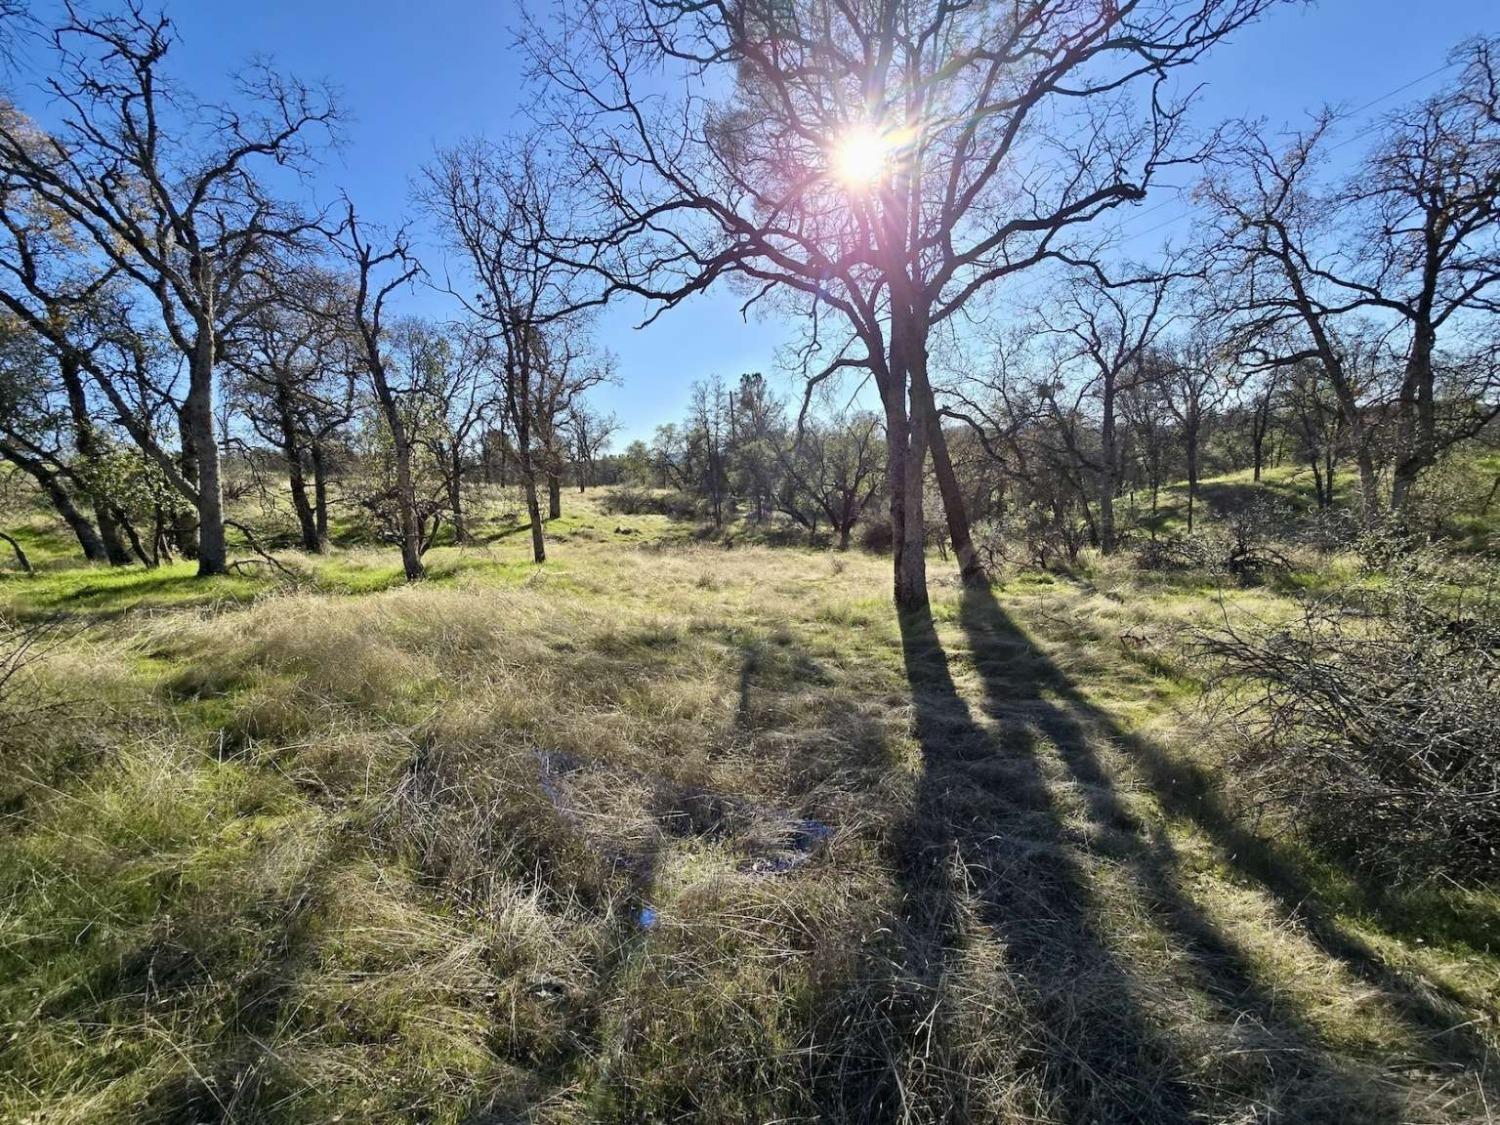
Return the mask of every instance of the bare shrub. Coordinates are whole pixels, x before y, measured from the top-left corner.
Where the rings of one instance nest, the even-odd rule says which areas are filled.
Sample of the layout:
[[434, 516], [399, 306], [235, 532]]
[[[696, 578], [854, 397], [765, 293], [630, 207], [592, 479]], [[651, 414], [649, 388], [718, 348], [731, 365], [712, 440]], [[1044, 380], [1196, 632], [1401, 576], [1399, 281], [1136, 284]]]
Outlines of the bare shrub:
[[601, 508], [605, 513], [623, 515], [664, 515], [670, 518], [692, 520], [704, 516], [705, 512], [700, 502], [686, 493], [643, 489], [619, 485], [601, 498]]
[[1237, 688], [1239, 731], [1235, 761], [1265, 808], [1282, 807], [1310, 841], [1348, 859], [1369, 875], [1402, 883], [1443, 876], [1471, 884], [1500, 876], [1500, 747], [1493, 735], [1493, 717], [1500, 708], [1500, 620], [1493, 598], [1463, 599], [1430, 568], [1408, 553], [1386, 567], [1382, 592], [1359, 601], [1303, 602], [1301, 616], [1283, 628], [1249, 632], [1229, 626], [1203, 639], [1202, 647], [1216, 663], [1221, 687]]
[[860, 543], [862, 548], [868, 552], [880, 554], [889, 554], [893, 546], [893, 535], [890, 523], [885, 519], [873, 519], [864, 524], [860, 533]]
[[974, 545], [987, 571], [997, 573], [1008, 567], [1030, 567], [1042, 570], [1054, 570], [1074, 565], [1089, 542], [1088, 529], [1069, 507], [1029, 502], [1007, 509], [993, 518], [979, 522], [973, 531]]
[[1287, 535], [1287, 514], [1284, 508], [1267, 498], [1258, 498], [1206, 524], [1185, 537], [1152, 537], [1141, 542], [1135, 552], [1136, 563], [1141, 569], [1156, 571], [1202, 571], [1225, 577], [1243, 586], [1260, 585], [1274, 577], [1284, 577], [1292, 571], [1292, 564], [1277, 544]]

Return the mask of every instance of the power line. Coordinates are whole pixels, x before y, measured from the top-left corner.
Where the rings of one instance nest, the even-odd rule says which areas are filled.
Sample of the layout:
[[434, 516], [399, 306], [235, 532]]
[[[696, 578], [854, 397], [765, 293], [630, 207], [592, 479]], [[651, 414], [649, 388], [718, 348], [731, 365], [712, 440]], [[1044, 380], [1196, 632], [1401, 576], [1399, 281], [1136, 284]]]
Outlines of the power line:
[[[1414, 87], [1457, 65], [1457, 61], [1449, 61], [1378, 96], [1350, 111], [1347, 116], [1354, 117], [1393, 97]], [[1354, 134], [1324, 149], [1325, 153], [1334, 152], [1371, 134], [1381, 126], [1381, 120], [1375, 120]], [[1134, 238], [1142, 238], [1182, 220], [1193, 213], [1190, 208], [1133, 235]], [[1170, 198], [1152, 208], [1123, 218], [1113, 229], [1113, 233], [1119, 233], [1122, 228], [1177, 200]], [[1180, 199], [1181, 188], [1177, 186], [1174, 191]]]

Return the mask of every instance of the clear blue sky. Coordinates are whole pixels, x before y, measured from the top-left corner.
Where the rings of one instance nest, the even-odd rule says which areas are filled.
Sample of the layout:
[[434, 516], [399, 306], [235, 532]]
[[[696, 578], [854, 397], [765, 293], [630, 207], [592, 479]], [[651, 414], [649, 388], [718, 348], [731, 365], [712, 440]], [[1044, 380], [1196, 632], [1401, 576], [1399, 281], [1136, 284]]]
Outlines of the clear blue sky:
[[[183, 39], [173, 61], [183, 83], [206, 98], [224, 90], [226, 75], [255, 54], [271, 55], [281, 68], [310, 80], [325, 79], [337, 86], [350, 117], [343, 149], [331, 156], [317, 178], [316, 191], [325, 200], [344, 187], [373, 219], [394, 224], [407, 215], [410, 180], [438, 147], [473, 134], [500, 135], [520, 124], [521, 63], [511, 44], [516, 5], [506, 0], [306, 0], [165, 0]], [[1474, 32], [1500, 32], [1500, 4], [1493, 0], [1324, 0], [1321, 4], [1280, 9], [1217, 50], [1193, 75], [1204, 84], [1197, 115], [1204, 122], [1228, 116], [1266, 116], [1275, 126], [1327, 101], [1357, 107], [1439, 67], [1452, 45]], [[646, 331], [632, 331], [638, 310], [611, 310], [600, 323], [602, 341], [619, 356], [622, 387], [605, 390], [600, 403], [621, 417], [624, 440], [647, 436], [657, 423], [681, 417], [692, 380], [717, 373], [731, 380], [744, 370], [771, 370], [776, 347], [792, 334], [777, 322], [741, 322], [732, 296], [710, 294], [668, 314]], [[1147, 200], [1124, 228], [1142, 244], [1168, 236], [1183, 207], [1162, 195]], [[1444, 80], [1440, 74], [1367, 111], [1371, 115], [1425, 92]], [[412, 298], [412, 311], [442, 313], [444, 299], [431, 295]], [[428, 267], [440, 274], [442, 261], [434, 247]]]

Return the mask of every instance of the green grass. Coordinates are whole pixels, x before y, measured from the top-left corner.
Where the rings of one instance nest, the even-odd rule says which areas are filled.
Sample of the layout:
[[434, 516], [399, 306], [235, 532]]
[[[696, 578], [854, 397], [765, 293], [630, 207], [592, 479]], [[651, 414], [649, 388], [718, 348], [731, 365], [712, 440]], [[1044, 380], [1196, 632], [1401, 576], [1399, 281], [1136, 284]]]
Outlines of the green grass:
[[76, 624], [13, 688], [0, 746], [0, 1120], [31, 1121], [922, 1121], [1467, 1121], [1484, 1119], [1500, 996], [1496, 896], [1438, 886], [1378, 897], [1280, 832], [1257, 832], [1226, 794], [1216, 719], [1203, 709], [1186, 634], [1223, 611], [1276, 621], [1292, 604], [1278, 589], [1220, 591], [1199, 576], [1137, 573], [1125, 560], [1087, 557], [1075, 576], [1012, 574], [989, 595], [962, 595], [934, 557], [932, 615], [900, 620], [888, 604], [888, 561], [863, 554], [696, 539], [661, 516], [613, 516], [570, 494], [539, 569], [524, 533], [485, 523], [481, 546], [430, 552], [431, 581], [405, 587], [391, 548], [343, 547], [322, 560], [286, 553], [295, 584], [264, 573], [200, 583], [185, 563], [151, 573], [58, 565], [0, 585], [0, 615], [27, 621], [65, 612]]
[[[1439, 530], [1444, 537], [1462, 549], [1477, 553], [1493, 551], [1500, 532], [1500, 495], [1490, 494], [1500, 476], [1500, 454], [1481, 447], [1464, 448], [1425, 475], [1418, 495], [1424, 490], [1430, 495], [1432, 506], [1443, 513]], [[1312, 470], [1305, 466], [1288, 463], [1265, 468], [1258, 483], [1249, 469], [1201, 478], [1196, 518], [1204, 520], [1243, 508], [1255, 498], [1270, 498], [1289, 514], [1306, 516], [1317, 508]], [[1161, 488], [1153, 514], [1149, 492], [1139, 492], [1117, 503], [1118, 519], [1162, 536], [1186, 534], [1187, 490], [1185, 482], [1173, 482]], [[1361, 506], [1357, 473], [1352, 463], [1339, 466], [1335, 474], [1334, 509], [1355, 513]]]

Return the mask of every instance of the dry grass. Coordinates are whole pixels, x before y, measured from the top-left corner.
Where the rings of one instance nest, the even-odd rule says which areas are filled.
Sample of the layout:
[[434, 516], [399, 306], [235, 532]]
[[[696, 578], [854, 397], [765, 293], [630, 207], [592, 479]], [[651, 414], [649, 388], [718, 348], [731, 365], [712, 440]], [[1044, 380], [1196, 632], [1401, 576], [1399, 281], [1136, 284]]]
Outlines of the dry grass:
[[[11, 726], [0, 866], [0, 1119], [20, 1121], [612, 1121], [1375, 1122], [1487, 1120], [1498, 962], [1465, 928], [1392, 922], [1309, 858], [1253, 836], [1220, 798], [1190, 676], [1174, 637], [1219, 609], [1211, 592], [1099, 565], [1073, 582], [1018, 576], [987, 599], [940, 586], [931, 619], [899, 620], [887, 606], [887, 565], [873, 557], [663, 541], [661, 517], [606, 516], [583, 507], [540, 572], [520, 564], [521, 542], [441, 556], [438, 582], [367, 593], [251, 590], [242, 602], [138, 610], [121, 603], [41, 665], [35, 691], [68, 702], [45, 727]], [[1276, 594], [1236, 594], [1262, 616], [1283, 610]], [[385, 563], [361, 557], [332, 565], [366, 573]], [[1480, 900], [1463, 916], [1494, 918], [1494, 903]]]

